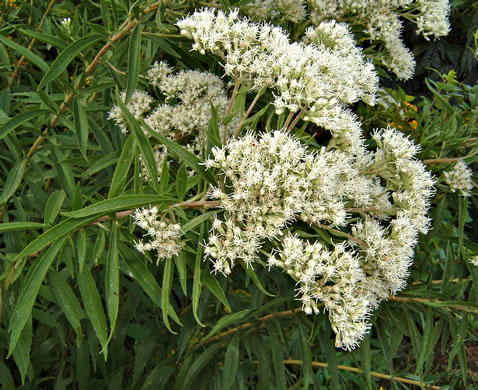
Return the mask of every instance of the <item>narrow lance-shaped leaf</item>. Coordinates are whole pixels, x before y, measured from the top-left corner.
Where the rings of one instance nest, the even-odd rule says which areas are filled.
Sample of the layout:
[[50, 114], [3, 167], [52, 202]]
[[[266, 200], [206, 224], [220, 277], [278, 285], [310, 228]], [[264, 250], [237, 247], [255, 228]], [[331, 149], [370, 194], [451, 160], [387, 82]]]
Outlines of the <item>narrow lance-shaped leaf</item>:
[[101, 345], [103, 349], [102, 351], [106, 361], [107, 355], [107, 331], [106, 318], [100, 296], [97, 289], [95, 282], [88, 267], [84, 267], [83, 271], [78, 276], [78, 282], [83, 303], [86, 312]]
[[17, 162], [9, 173], [6, 180], [5, 185], [2, 192], [0, 196], [0, 205], [6, 203], [19, 187], [22, 181], [25, 171], [27, 164], [27, 159], [25, 159]]
[[44, 222], [48, 225], [52, 224], [57, 216], [61, 208], [66, 197], [65, 191], [61, 190], [59, 191], [52, 192], [48, 199], [45, 209]]
[[13, 356], [16, 363], [20, 371], [22, 384], [26, 383], [25, 382], [25, 378], [30, 364], [30, 353], [32, 342], [32, 319], [31, 315], [30, 315], [22, 332], [19, 340], [13, 352]]
[[151, 184], [157, 193], [159, 193], [159, 184], [158, 177], [157, 166], [152, 148], [144, 132], [139, 125], [138, 122], [132, 115], [120, 97], [118, 87], [116, 90], [116, 96], [117, 102], [123, 114], [126, 118], [130, 128], [135, 136], [136, 142], [139, 148], [143, 158], [144, 163], [146, 166]]
[[204, 340], [208, 339], [226, 327], [232, 324], [234, 324], [241, 320], [249, 314], [254, 309], [247, 309], [241, 311], [223, 316], [215, 325], [211, 331], [209, 333], [204, 339]]
[[16, 43], [12, 40], [0, 34], [0, 42], [1, 42], [12, 49], [18, 52], [26, 58], [32, 63], [39, 67], [43, 72], [47, 72], [49, 68], [48, 64], [41, 58], [26, 48]]
[[130, 40], [128, 56], [128, 73], [126, 98], [125, 101], [128, 102], [137, 86], [139, 80], [140, 66], [141, 35], [141, 25], [137, 24], [134, 30]]
[[82, 334], [81, 329], [81, 319], [85, 317], [85, 314], [78, 300], [69, 284], [61, 275], [61, 274], [55, 271], [50, 271], [49, 275], [52, 289], [59, 304], [63, 312], [75, 331], [77, 338], [81, 338]]
[[171, 290], [174, 270], [174, 264], [172, 259], [165, 259], [166, 263], [165, 265], [163, 277], [162, 292], [161, 298], [163, 311], [162, 312], [163, 316], [163, 320], [165, 324], [169, 331], [175, 334], [177, 333], [172, 330], [170, 326], [168, 316], [170, 310], [173, 310], [169, 303], [169, 298]]
[[201, 165], [201, 161], [193, 154], [179, 145], [179, 144], [175, 142], [170, 140], [162, 135], [152, 130], [143, 120], [142, 125], [154, 139], [155, 138], [160, 142], [167, 147], [167, 149], [183, 161], [189, 166], [208, 183], [213, 185], [217, 184], [215, 180], [211, 173], [212, 172], [207, 171], [203, 165]]
[[137, 195], [125, 195], [114, 198], [101, 201], [82, 209], [70, 212], [64, 212], [63, 215], [74, 218], [82, 218], [95, 215], [98, 217], [104, 215], [113, 213], [118, 211], [129, 210], [144, 206], [151, 204], [165, 204], [167, 205], [175, 202], [176, 200], [172, 198], [158, 195], [144, 194], [139, 194]]
[[[40, 251], [53, 241], [66, 235], [70, 233], [78, 228], [87, 224], [93, 221], [97, 217], [93, 216], [93, 217], [90, 216], [85, 218], [71, 219], [67, 219], [56, 225], [31, 242], [15, 257], [15, 261], [29, 255], [29, 254]], [[17, 267], [20, 272], [21, 267]]]
[[25, 123], [41, 115], [49, 113], [49, 110], [36, 110], [30, 111], [23, 112], [10, 119], [0, 127], [0, 140], [7, 136], [9, 133]]
[[229, 390], [233, 386], [237, 370], [239, 366], [239, 338], [237, 332], [233, 337], [230, 343], [228, 344], [225, 356], [223, 376], [223, 390]]
[[198, 357], [194, 361], [190, 368], [188, 370], [183, 384], [182, 389], [191, 389], [192, 381], [198, 376], [200, 372], [205, 366], [214, 356], [221, 347], [221, 343], [216, 343], [204, 352]]
[[77, 239], [77, 253], [79, 272], [81, 273], [85, 263], [86, 257], [86, 232], [84, 228], [83, 228], [78, 232]]
[[8, 223], [4, 223], [0, 224], [0, 232], [2, 232], [24, 230], [38, 229], [45, 228], [46, 225], [41, 223], [31, 222], [10, 222]]
[[110, 338], [111, 338], [115, 328], [119, 307], [119, 269], [118, 246], [118, 229], [117, 222], [113, 221], [107, 258], [106, 271], [106, 284], [105, 288], [106, 294], [106, 300], [110, 325]]
[[128, 173], [132, 163], [134, 157], [135, 141], [134, 135], [131, 134], [127, 139], [124, 145], [119, 159], [112, 179], [110, 188], [108, 196], [109, 199], [113, 198], [119, 195], [124, 189]]
[[[202, 258], [203, 246], [202, 245], [198, 245], [197, 253], [196, 258], [194, 269], [193, 290], [192, 302], [193, 312], [194, 317], [199, 325], [204, 326], [200, 321], [197, 313], [199, 305], [199, 299], [201, 292], [202, 287], [201, 278], [201, 262]], [[201, 243], [203, 239], [204, 233], [205, 228], [203, 223], [200, 228], [199, 243]]]
[[74, 118], [75, 122], [75, 130], [76, 136], [80, 150], [84, 158], [87, 160], [87, 149], [88, 135], [89, 129], [88, 120], [85, 107], [83, 102], [81, 102], [79, 96], [76, 96], [74, 100], [73, 109]]
[[10, 321], [9, 332], [11, 332], [8, 357], [14, 350], [22, 332], [31, 314], [39, 290], [49, 268], [64, 244], [65, 239], [59, 239], [39, 258], [34, 261], [23, 281], [15, 307]]
[[103, 39], [103, 37], [99, 35], [90, 35], [82, 38], [72, 43], [65, 48], [59, 55], [53, 63], [47, 70], [45, 74], [39, 84], [38, 89], [42, 88], [59, 77], [59, 76], [67, 67], [74, 58], [83, 50], [90, 46], [94, 45], [98, 40]]

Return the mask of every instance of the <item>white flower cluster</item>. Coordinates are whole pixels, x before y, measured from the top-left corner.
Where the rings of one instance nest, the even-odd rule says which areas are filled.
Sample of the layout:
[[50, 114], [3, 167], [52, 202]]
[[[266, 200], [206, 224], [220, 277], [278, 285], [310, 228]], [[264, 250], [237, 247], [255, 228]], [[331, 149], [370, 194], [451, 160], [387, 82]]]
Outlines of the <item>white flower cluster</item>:
[[[174, 74], [173, 69], [164, 62], [156, 62], [148, 72], [148, 78], [152, 86], [158, 89], [164, 97], [165, 103], [156, 105], [155, 109], [151, 111], [154, 100], [146, 91], [135, 91], [127, 105], [128, 109], [137, 120], [144, 119], [146, 124], [155, 131], [171, 139], [175, 139], [191, 135], [197, 136], [194, 140], [194, 146], [202, 144], [202, 139], [211, 118], [211, 103], [216, 109], [220, 120], [224, 117], [228, 102], [222, 81], [216, 76], [210, 73], [191, 70], [183, 71]], [[120, 127], [123, 133], [127, 133], [126, 121], [119, 107], [115, 105], [109, 114], [109, 118], [114, 120]], [[126, 93], [122, 92], [121, 97], [124, 101]], [[169, 103], [174, 101], [174, 105]]]
[[[211, 117], [211, 104], [216, 108], [219, 118], [223, 119], [229, 101], [225, 92], [223, 83], [220, 78], [210, 73], [191, 70], [181, 71], [174, 74], [173, 69], [163, 62], [156, 62], [148, 72], [148, 78], [153, 86], [157, 88], [166, 98], [166, 102], [158, 106], [144, 121], [157, 132], [167, 136], [173, 135], [177, 138], [190, 135], [195, 135], [195, 142], [196, 148], [201, 145]], [[169, 104], [173, 99], [177, 100], [174, 105]]]
[[470, 263], [471, 264], [477, 267], [478, 267], [478, 256], [474, 256], [474, 257], [468, 259], [468, 260]]
[[445, 179], [446, 183], [450, 186], [451, 192], [461, 191], [460, 192], [462, 196], [471, 196], [471, 191], [473, 187], [472, 177], [473, 173], [472, 169], [467, 166], [463, 160], [459, 160], [449, 172], [444, 172]]
[[401, 15], [406, 14], [406, 19], [413, 19], [417, 25], [417, 33], [421, 33], [427, 40], [430, 35], [437, 37], [447, 35], [450, 29], [448, 17], [450, 12], [450, 6], [448, 0], [309, 0], [309, 9], [311, 13], [311, 19], [315, 25], [325, 20], [345, 18], [352, 25], [360, 25], [364, 27], [364, 31], [372, 41], [379, 41], [387, 51], [381, 60], [399, 79], [408, 79], [413, 76], [415, 65], [413, 55], [403, 43], [400, 36], [402, 28]]
[[158, 262], [163, 259], [169, 259], [178, 254], [181, 248], [179, 240], [181, 233], [181, 226], [178, 224], [171, 224], [160, 220], [159, 211], [155, 206], [149, 209], [137, 209], [133, 215], [136, 224], [148, 233], [142, 237], [149, 237], [149, 241], [145, 243], [141, 240], [135, 244], [136, 249], [142, 253], [152, 250], [156, 250]]
[[[149, 111], [154, 99], [146, 92], [137, 90], [139, 91], [134, 91], [129, 101], [126, 106], [128, 110], [136, 120], [143, 118], [144, 114]], [[119, 106], [115, 105], [109, 113], [109, 119], [114, 121], [120, 128], [123, 134], [127, 134], [127, 122]], [[126, 91], [123, 91], [120, 96], [121, 100], [125, 103], [126, 97]]]
[[[369, 152], [365, 148], [359, 134], [355, 142], [357, 146], [351, 149], [345, 132], [335, 134], [328, 147], [311, 152], [295, 138], [280, 131], [255, 136], [249, 133], [240, 139], [233, 139], [225, 147], [213, 149], [214, 158], [206, 161], [206, 166], [219, 168], [224, 180], [224, 187], [212, 189], [211, 197], [219, 200], [226, 211], [221, 219], [215, 218], [205, 252], [214, 264], [214, 271], [228, 274], [237, 261], [252, 264], [264, 242], [268, 239], [278, 247], [270, 254], [269, 265], [282, 267], [298, 284], [298, 294], [306, 313], [317, 312], [319, 300], [325, 305], [337, 336], [337, 346], [350, 349], [355, 347], [370, 325], [367, 320], [371, 312], [380, 301], [404, 287], [418, 233], [427, 231], [429, 222], [426, 215], [433, 190], [433, 180], [422, 164], [414, 158], [419, 148], [394, 129], [387, 128], [373, 134], [378, 149]], [[311, 224], [317, 228], [332, 229], [345, 238], [331, 248], [328, 243], [315, 241], [312, 245], [285, 231], [293, 231], [296, 220]]]
[[[305, 111], [304, 120], [310, 120], [320, 125], [336, 121], [344, 115], [349, 115], [346, 109], [347, 105], [362, 99], [369, 103], [373, 103], [378, 80], [372, 65], [364, 60], [359, 49], [350, 50], [351, 41], [348, 31], [341, 25], [332, 23], [320, 26], [317, 32], [308, 30], [308, 44], [301, 42], [290, 42], [288, 36], [281, 28], [267, 24], [256, 24], [239, 18], [237, 9], [226, 14], [209, 9], [196, 12], [177, 23], [182, 34], [194, 40], [193, 49], [203, 53], [209, 51], [223, 58], [225, 73], [249, 85], [253, 89], [257, 91], [267, 88], [273, 89], [276, 112], [280, 113], [286, 110], [292, 112]], [[333, 41], [333, 49], [327, 46], [327, 41]]]
[[305, 19], [306, 15], [306, 8], [303, 0], [257, 0], [243, 8], [250, 18], [255, 21], [262, 21], [268, 19], [282, 18], [295, 23], [299, 22]]
[[[172, 140], [180, 140], [184, 138], [188, 143], [184, 146], [193, 153], [199, 154], [204, 147], [205, 134], [212, 115], [211, 104], [215, 107], [218, 115], [218, 122], [222, 123], [229, 101], [222, 82], [220, 78], [210, 73], [190, 70], [174, 73], [173, 69], [165, 62], [155, 62], [148, 72], [147, 76], [152, 86], [158, 89], [165, 103], [160, 103], [144, 91], [135, 91], [126, 106], [136, 120], [143, 119], [150, 128]], [[109, 119], [114, 120], [124, 134], [128, 132], [126, 119], [119, 106], [114, 106], [109, 113]], [[167, 150], [162, 144], [154, 145], [154, 156], [160, 172], [164, 161], [167, 156]], [[227, 133], [232, 132], [238, 121], [234, 119], [227, 126]], [[125, 102], [126, 92], [121, 92], [121, 99]], [[143, 175], [147, 177], [147, 169], [143, 167]], [[222, 130], [219, 135], [223, 136]]]

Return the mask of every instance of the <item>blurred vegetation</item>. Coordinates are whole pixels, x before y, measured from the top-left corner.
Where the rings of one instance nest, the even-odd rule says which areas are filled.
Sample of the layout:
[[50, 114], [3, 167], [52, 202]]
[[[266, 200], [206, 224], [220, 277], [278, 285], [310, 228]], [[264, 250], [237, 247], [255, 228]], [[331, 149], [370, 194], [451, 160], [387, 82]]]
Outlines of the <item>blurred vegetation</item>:
[[[174, 20], [207, 3], [188, 1], [42, 1], [0, 0], [0, 304], [0, 382], [3, 389], [121, 389], [186, 389], [421, 388], [427, 384], [446, 389], [478, 389], [478, 269], [467, 260], [478, 255], [477, 190], [469, 199], [451, 192], [443, 181], [443, 172], [462, 156], [471, 167], [478, 157], [478, 105], [477, 62], [471, 49], [478, 24], [478, 6], [472, 1], [453, 1], [452, 34], [447, 38], [429, 42], [409, 39], [418, 57], [417, 76], [411, 83], [383, 90], [383, 103], [371, 108], [361, 104], [357, 109], [367, 131], [392, 124], [422, 145], [421, 157], [439, 179], [432, 209], [433, 229], [420, 239], [407, 289], [384, 303], [374, 314], [372, 330], [357, 350], [348, 353], [334, 348], [333, 333], [326, 315], [306, 316], [297, 309], [293, 282], [278, 270], [269, 271], [260, 265], [249, 271], [236, 267], [228, 278], [210, 274], [209, 265], [202, 262], [201, 245], [209, 229], [207, 210], [173, 209], [185, 232], [186, 247], [174, 261], [157, 263], [136, 251], [130, 244], [137, 239], [131, 218], [115, 218], [116, 213], [157, 202], [164, 207], [177, 202], [183, 188], [178, 175], [179, 164], [162, 176], [158, 193], [140, 179], [139, 143], [125, 137], [107, 116], [120, 90], [149, 89], [141, 75], [158, 59], [180, 68], [208, 70], [221, 76], [221, 69], [215, 58], [189, 51], [191, 42], [179, 35]], [[261, 98], [253, 111], [262, 113], [247, 124], [264, 130], [275, 113]], [[204, 179], [189, 180], [185, 191], [201, 193], [207, 188]], [[219, 2], [224, 7], [230, 6], [227, 0]], [[185, 165], [195, 162], [183, 157]], [[242, 102], [249, 98], [243, 91]]]

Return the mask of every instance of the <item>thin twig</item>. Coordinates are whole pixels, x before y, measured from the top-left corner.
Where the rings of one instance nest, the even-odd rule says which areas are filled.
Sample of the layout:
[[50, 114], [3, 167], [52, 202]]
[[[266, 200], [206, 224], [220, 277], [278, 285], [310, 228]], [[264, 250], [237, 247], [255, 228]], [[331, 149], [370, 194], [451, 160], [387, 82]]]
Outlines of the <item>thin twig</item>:
[[458, 157], [460, 158], [453, 158], [435, 159], [431, 159], [423, 160], [423, 162], [425, 165], [444, 164], [448, 164], [457, 162], [463, 159], [463, 157]]
[[250, 106], [245, 114], [242, 118], [233, 136], [235, 138], [238, 134], [242, 127], [244, 123], [248, 117], [254, 106], [257, 102], [261, 94], [261, 92], [258, 92]]
[[[222, 338], [230, 335], [238, 331], [250, 328], [257, 324], [257, 322], [248, 322], [239, 326], [231, 329], [204, 340], [194, 345], [193, 348], [195, 349], [199, 347], [210, 343], [218, 340]], [[295, 308], [297, 309], [284, 311], [267, 315], [260, 318], [255, 321], [263, 322], [275, 318], [290, 316], [295, 314], [301, 311], [301, 308]]]
[[292, 123], [289, 127], [287, 131], [288, 134], [293, 128], [294, 128], [297, 123], [301, 118], [305, 112], [304, 108], [296, 117]]
[[230, 114], [232, 110], [233, 105], [239, 89], [241, 81], [238, 77], [235, 82], [234, 87], [232, 94], [231, 99], [229, 103], [228, 108], [226, 114], [226, 116]]
[[[399, 382], [420, 386], [426, 388], [435, 390], [439, 390], [440, 388], [439, 386], [431, 385], [424, 383], [405, 378], [394, 376], [373, 371], [370, 371], [370, 375], [380, 378], [390, 380], [395, 380]], [[358, 368], [341, 365], [338, 365], [337, 368], [341, 370], [355, 372], [363, 375], [364, 371]], [[303, 360], [285, 360], [282, 362], [286, 365], [303, 365]], [[314, 367], [328, 368], [329, 367], [328, 363], [318, 362], [313, 361], [311, 364]]]
[[290, 112], [282, 128], [281, 127], [281, 131], [282, 131], [286, 130], [294, 114], [294, 112]]
[[[180, 203], [174, 204], [169, 207], [169, 209], [175, 208], [192, 209], [199, 209], [203, 208], [205, 209], [212, 208], [216, 208], [220, 206], [220, 201], [186, 201]], [[134, 210], [124, 210], [126, 211], [117, 212], [115, 213], [116, 219], [124, 218], [132, 214]], [[99, 223], [107, 221], [113, 219], [107, 215], [99, 218], [91, 222], [90, 221], [90, 225]]]
[[[12, 73], [10, 76], [8, 83], [8, 87], [9, 89], [12, 85], [14, 80], [18, 72], [21, 65], [25, 59], [25, 56], [22, 55], [19, 60], [18, 60]], [[36, 30], [34, 31], [40, 31], [46, 18], [54, 4], [56, 0], [51, 0], [38, 26]], [[31, 50], [36, 41], [36, 38], [33, 38], [28, 47], [27, 50]]]

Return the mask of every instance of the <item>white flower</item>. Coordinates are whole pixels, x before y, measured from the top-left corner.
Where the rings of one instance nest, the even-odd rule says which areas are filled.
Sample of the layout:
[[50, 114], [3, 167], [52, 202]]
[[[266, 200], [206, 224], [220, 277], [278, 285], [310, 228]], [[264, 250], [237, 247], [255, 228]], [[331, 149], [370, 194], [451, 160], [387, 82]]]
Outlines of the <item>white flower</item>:
[[417, 25], [417, 33], [423, 35], [427, 40], [430, 35], [437, 37], [447, 35], [450, 29], [448, 18], [450, 11], [450, 6], [448, 0], [308, 0], [312, 22], [317, 25], [325, 20], [346, 18], [349, 23], [354, 26], [361, 26], [363, 31], [369, 39], [383, 45], [385, 50], [377, 49], [373, 55], [396, 75], [400, 79], [410, 79], [414, 73], [415, 63], [412, 53], [406, 48], [401, 39], [402, 18], [414, 21]]
[[267, 88], [272, 88], [275, 97], [274, 104], [278, 113], [286, 109], [292, 113], [301, 110], [308, 111], [305, 120], [320, 120], [314, 118], [325, 118], [324, 122], [345, 110], [345, 106], [361, 99], [373, 103], [378, 80], [372, 65], [365, 60], [360, 50], [355, 48], [348, 30], [342, 25], [330, 23], [308, 31], [307, 45], [303, 42], [290, 42], [288, 35], [281, 28], [267, 24], [256, 24], [238, 18], [237, 11], [233, 11], [227, 15], [220, 11], [216, 15], [212, 9], [204, 9], [177, 22], [182, 34], [194, 40], [193, 49], [201, 52], [210, 51], [224, 59], [224, 67], [226, 74], [239, 79], [257, 91]]
[[137, 250], [144, 254], [145, 251], [156, 250], [158, 263], [161, 259], [169, 259], [178, 254], [181, 249], [179, 239], [181, 235], [181, 226], [178, 224], [169, 224], [160, 220], [158, 208], [154, 207], [149, 209], [137, 209], [134, 214], [135, 223], [143, 229], [149, 232], [142, 237], [150, 239], [145, 243], [141, 240], [135, 244]]
[[471, 191], [474, 186], [472, 180], [473, 171], [465, 164], [463, 160], [459, 160], [449, 172], [444, 172], [445, 179], [446, 183], [450, 186], [451, 192], [461, 191], [460, 192], [462, 196], [471, 196]]
[[[144, 91], [134, 91], [129, 101], [126, 106], [134, 118], [137, 120], [141, 119], [146, 112], [148, 112], [153, 101], [153, 98], [149, 94]], [[109, 119], [114, 120], [121, 130], [124, 135], [128, 132], [126, 125], [127, 125], [126, 119], [123, 114], [119, 106], [114, 106], [109, 113]], [[123, 91], [120, 96], [122, 101], [125, 102], [127, 92]]]
[[[351, 139], [347, 131], [336, 129], [328, 149], [310, 151], [295, 138], [277, 130], [257, 137], [248, 131], [242, 139], [232, 139], [225, 147], [213, 149], [213, 158], [206, 162], [206, 166], [219, 168], [224, 180], [224, 186], [212, 190], [210, 197], [219, 199], [225, 211], [223, 218], [215, 217], [204, 254], [214, 263], [213, 270], [227, 275], [238, 260], [251, 265], [265, 240], [276, 245], [268, 260], [268, 267], [279, 266], [297, 282], [297, 293], [306, 314], [318, 313], [320, 303], [324, 304], [334, 330], [337, 334], [336, 345], [349, 350], [354, 348], [370, 326], [367, 318], [381, 300], [405, 287], [419, 231], [426, 233], [429, 222], [427, 214], [434, 181], [424, 165], [414, 158], [419, 148], [396, 130], [389, 128], [375, 132], [373, 136], [377, 144], [377, 150], [369, 153], [363, 145], [359, 127]], [[316, 226], [336, 229], [348, 228], [340, 233], [346, 238], [343, 242], [333, 244], [319, 240], [309, 243], [290, 233], [284, 234], [285, 229], [293, 230], [297, 218]], [[348, 143], [353, 140], [357, 141], [354, 148]], [[355, 219], [348, 221], [353, 212]]]

